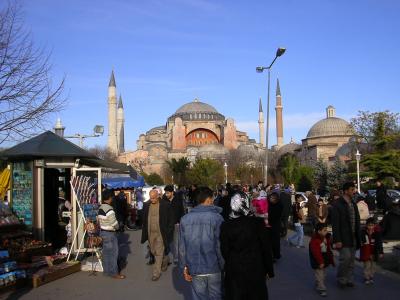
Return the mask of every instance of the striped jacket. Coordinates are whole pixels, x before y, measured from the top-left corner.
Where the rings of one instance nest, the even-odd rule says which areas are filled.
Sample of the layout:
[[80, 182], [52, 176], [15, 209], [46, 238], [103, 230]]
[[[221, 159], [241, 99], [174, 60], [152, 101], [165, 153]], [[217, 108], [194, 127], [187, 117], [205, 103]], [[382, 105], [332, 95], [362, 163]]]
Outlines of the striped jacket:
[[108, 204], [105, 203], [100, 206], [98, 214], [98, 218], [101, 230], [110, 231], [114, 231], [118, 229], [118, 222], [116, 218], [114, 210], [112, 206]]

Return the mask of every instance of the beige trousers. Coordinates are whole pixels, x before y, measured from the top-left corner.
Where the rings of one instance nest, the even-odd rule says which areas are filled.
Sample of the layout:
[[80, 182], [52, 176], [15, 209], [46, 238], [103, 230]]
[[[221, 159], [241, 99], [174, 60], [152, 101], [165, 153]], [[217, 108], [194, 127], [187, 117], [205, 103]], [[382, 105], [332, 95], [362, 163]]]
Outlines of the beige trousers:
[[316, 282], [316, 289], [319, 290], [326, 290], [325, 281], [325, 268], [321, 269], [317, 268], [319, 269], [314, 269], [314, 273]]
[[374, 275], [375, 271], [376, 265], [375, 261], [371, 260], [369, 260], [364, 262], [364, 275], [365, 279], [372, 279]]
[[150, 234], [149, 241], [150, 250], [152, 254], [153, 254], [155, 258], [155, 262], [153, 266], [153, 276], [157, 276], [156, 277], [160, 276], [161, 272], [162, 265], [167, 263], [168, 265], [167, 257], [164, 256], [164, 246], [162, 236], [159, 234]]

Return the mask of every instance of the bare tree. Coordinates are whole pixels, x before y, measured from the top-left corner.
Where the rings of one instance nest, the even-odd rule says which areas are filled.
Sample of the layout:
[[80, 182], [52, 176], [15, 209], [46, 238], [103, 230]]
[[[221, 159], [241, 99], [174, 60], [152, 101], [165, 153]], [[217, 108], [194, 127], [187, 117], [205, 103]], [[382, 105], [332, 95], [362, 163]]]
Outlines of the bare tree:
[[30, 32], [25, 29], [23, 20], [21, 16], [21, 7], [17, 4], [9, 2], [8, 6], [0, 11], [0, 144], [6, 141], [13, 141], [28, 137], [40, 130], [44, 129], [51, 114], [59, 111], [64, 107], [65, 99], [61, 99], [61, 95], [64, 85], [64, 79], [58, 84], [53, 87], [50, 77], [51, 66], [49, 62], [50, 54], [48, 54], [42, 49], [34, 46]]
[[106, 146], [101, 146], [97, 145], [92, 148], [89, 148], [88, 151], [95, 155], [99, 158], [104, 160], [113, 161], [117, 161], [117, 155]]

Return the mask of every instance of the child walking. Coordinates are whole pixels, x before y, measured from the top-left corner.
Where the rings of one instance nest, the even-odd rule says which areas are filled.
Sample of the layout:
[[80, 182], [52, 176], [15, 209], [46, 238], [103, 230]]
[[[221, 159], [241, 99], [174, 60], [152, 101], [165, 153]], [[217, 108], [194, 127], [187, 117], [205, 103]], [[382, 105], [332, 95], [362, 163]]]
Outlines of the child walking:
[[334, 261], [331, 246], [331, 238], [328, 234], [327, 228], [326, 224], [318, 223], [315, 227], [315, 232], [312, 237], [309, 244], [309, 253], [311, 266], [314, 270], [316, 289], [319, 295], [323, 297], [327, 297], [327, 292], [325, 284], [325, 269], [330, 265], [334, 265]]
[[360, 259], [364, 265], [364, 276], [365, 284], [370, 285], [374, 283], [373, 277], [375, 272], [376, 267], [376, 263], [379, 259], [383, 258], [383, 249], [382, 240], [380, 232], [376, 228], [374, 218], [368, 218], [366, 221], [366, 228], [362, 231], [361, 240]]

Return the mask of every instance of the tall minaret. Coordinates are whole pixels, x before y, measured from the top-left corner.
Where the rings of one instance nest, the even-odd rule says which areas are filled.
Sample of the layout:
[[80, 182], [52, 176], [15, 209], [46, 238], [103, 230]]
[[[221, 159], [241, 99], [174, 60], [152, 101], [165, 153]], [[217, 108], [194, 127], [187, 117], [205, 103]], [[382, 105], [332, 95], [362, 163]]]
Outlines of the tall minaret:
[[121, 95], [120, 94], [119, 101], [117, 111], [117, 133], [118, 149], [118, 153], [122, 153], [125, 152], [124, 145], [124, 111], [122, 99]]
[[113, 153], [118, 154], [117, 128], [117, 110], [116, 89], [116, 85], [115, 81], [114, 72], [112, 71], [109, 83], [108, 90], [108, 142], [107, 146]]
[[259, 121], [258, 119], [259, 127], [259, 143], [263, 146], [265, 147], [266, 146], [265, 141], [264, 121], [264, 116], [262, 106], [261, 97], [259, 100]]
[[276, 108], [275, 106], [276, 114], [276, 119], [277, 139], [277, 146], [278, 148], [284, 145], [283, 136], [283, 124], [282, 109], [283, 111], [281, 92], [280, 90], [279, 79], [277, 79], [276, 96]]

